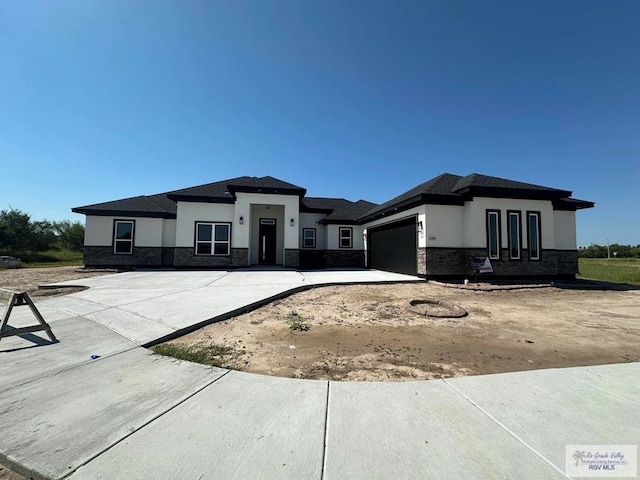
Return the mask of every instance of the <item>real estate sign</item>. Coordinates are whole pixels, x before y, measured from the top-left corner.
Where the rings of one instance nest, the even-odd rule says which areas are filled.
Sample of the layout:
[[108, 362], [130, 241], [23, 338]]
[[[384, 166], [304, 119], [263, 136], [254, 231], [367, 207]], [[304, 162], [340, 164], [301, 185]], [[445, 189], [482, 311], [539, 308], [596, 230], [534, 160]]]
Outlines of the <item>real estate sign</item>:
[[493, 273], [492, 266], [489, 257], [470, 257], [470, 265], [473, 272], [477, 274], [480, 273]]

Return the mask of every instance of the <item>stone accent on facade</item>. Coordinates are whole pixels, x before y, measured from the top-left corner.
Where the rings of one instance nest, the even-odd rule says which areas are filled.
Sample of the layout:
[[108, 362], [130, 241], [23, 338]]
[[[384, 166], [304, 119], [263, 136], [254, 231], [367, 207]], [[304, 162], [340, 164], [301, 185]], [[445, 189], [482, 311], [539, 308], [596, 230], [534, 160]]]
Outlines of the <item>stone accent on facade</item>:
[[365, 250], [343, 250], [326, 250], [326, 268], [349, 267], [353, 267], [364, 268], [365, 264]]
[[193, 247], [176, 247], [174, 250], [174, 266], [179, 267], [215, 268], [223, 268], [233, 266], [233, 255], [222, 256], [204, 255], [195, 255]]
[[557, 250], [557, 266], [558, 275], [572, 277], [579, 273], [578, 268], [578, 250]]
[[326, 250], [306, 249], [300, 249], [300, 268], [307, 269], [313, 269], [324, 268], [326, 264]]
[[426, 248], [420, 246], [417, 250], [417, 273], [419, 276], [423, 276], [427, 274], [427, 255]]
[[285, 249], [284, 266], [290, 268], [298, 268], [300, 265], [300, 253], [298, 249]]
[[163, 247], [161, 253], [161, 263], [163, 267], [173, 267], [174, 265], [174, 248], [172, 247]]
[[465, 254], [465, 249], [449, 248], [426, 248], [426, 276], [440, 276], [444, 275], [455, 276], [460, 276], [466, 273], [465, 267], [466, 259]]
[[247, 267], [249, 264], [249, 248], [232, 248], [232, 265], [236, 267]]
[[[494, 273], [490, 276], [505, 277], [558, 277], [571, 278], [577, 273], [578, 259], [577, 251], [541, 250], [541, 260], [529, 260], [528, 251], [523, 249], [520, 260], [509, 260], [507, 249], [502, 249], [501, 259], [492, 259], [491, 262]], [[469, 257], [487, 257], [487, 250], [483, 248], [472, 249], [426, 248], [426, 276], [473, 276], [469, 262]], [[420, 270], [421, 249], [418, 249], [418, 273], [422, 274]]]
[[134, 247], [132, 254], [113, 254], [113, 246], [84, 246], [83, 253], [84, 265], [88, 267], [159, 267], [163, 265], [163, 247]]

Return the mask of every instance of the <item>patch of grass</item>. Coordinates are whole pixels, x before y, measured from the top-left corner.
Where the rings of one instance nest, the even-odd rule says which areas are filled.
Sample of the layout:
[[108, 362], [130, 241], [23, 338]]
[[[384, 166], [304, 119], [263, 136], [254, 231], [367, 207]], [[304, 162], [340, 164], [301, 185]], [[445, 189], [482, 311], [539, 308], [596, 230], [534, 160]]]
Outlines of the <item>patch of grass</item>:
[[238, 368], [239, 360], [245, 352], [228, 345], [212, 343], [187, 346], [182, 345], [165, 343], [157, 345], [151, 348], [154, 353], [165, 356], [169, 356], [174, 358], [217, 367], [222, 368], [234, 369]]
[[307, 320], [300, 316], [297, 312], [293, 311], [287, 318], [286, 321], [292, 331], [307, 331], [311, 328]]
[[65, 250], [49, 250], [41, 252], [2, 252], [0, 255], [9, 255], [22, 259], [21, 268], [38, 268], [49, 267], [72, 266], [83, 266], [83, 256], [82, 252]]
[[618, 259], [596, 258], [580, 258], [579, 261], [580, 278], [617, 283], [622, 283], [640, 285], [640, 259], [636, 258], [622, 258]]

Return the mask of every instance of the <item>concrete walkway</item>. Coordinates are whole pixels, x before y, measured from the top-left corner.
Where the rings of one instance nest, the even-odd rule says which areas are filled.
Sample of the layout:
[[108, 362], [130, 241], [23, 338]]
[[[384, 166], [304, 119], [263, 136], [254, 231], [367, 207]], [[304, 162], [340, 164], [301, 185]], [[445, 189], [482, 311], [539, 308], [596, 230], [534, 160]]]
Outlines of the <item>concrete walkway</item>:
[[[158, 356], [140, 347], [292, 290], [325, 283], [415, 281], [413, 277], [369, 271], [236, 271], [230, 272], [134, 272], [69, 282], [92, 287], [87, 291], [37, 302], [60, 342], [53, 344], [36, 334], [0, 340], [0, 462], [37, 478], [106, 479], [153, 479], [288, 478], [292, 479], [401, 478], [539, 479], [565, 478], [565, 444], [640, 444], [640, 363], [550, 370], [407, 383], [349, 383], [275, 378], [213, 368]], [[11, 322], [14, 327], [31, 320], [25, 307]]]

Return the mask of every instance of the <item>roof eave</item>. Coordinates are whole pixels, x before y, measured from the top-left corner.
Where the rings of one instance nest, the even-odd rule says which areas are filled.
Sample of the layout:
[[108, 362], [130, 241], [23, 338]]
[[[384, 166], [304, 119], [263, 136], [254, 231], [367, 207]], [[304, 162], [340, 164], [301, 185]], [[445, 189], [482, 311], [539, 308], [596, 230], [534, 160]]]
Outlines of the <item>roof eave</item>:
[[[595, 206], [595, 202], [586, 201], [582, 200], [575, 199], [560, 199], [553, 202], [553, 209], [560, 211], [575, 211], [583, 209], [594, 208]], [[567, 202], [566, 200], [571, 200]]]
[[177, 215], [167, 212], [150, 212], [140, 211], [108, 210], [98, 210], [80, 207], [70, 209], [74, 213], [95, 216], [109, 216], [132, 217], [157, 218], [175, 219]]
[[358, 223], [366, 223], [381, 218], [390, 214], [395, 214], [420, 205], [430, 204], [437, 205], [455, 205], [460, 206], [464, 205], [464, 198], [458, 195], [452, 195], [430, 194], [420, 194], [398, 203], [391, 205], [380, 211], [370, 214], [366, 214], [358, 218]]

